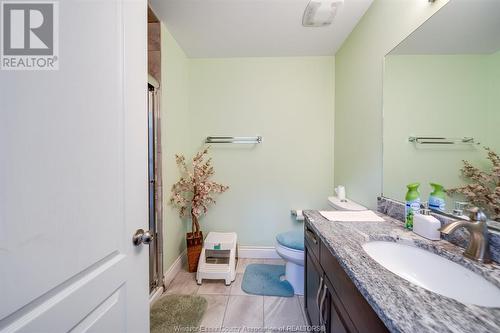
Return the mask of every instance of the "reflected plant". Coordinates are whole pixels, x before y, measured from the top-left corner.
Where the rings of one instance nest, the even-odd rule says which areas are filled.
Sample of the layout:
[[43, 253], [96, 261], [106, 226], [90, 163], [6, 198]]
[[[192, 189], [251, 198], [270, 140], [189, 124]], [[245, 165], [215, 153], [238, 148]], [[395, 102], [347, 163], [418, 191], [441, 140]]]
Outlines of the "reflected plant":
[[193, 157], [192, 162], [192, 168], [189, 168], [183, 155], [176, 155], [176, 161], [181, 173], [181, 179], [172, 186], [170, 202], [173, 206], [179, 209], [179, 214], [181, 218], [191, 216], [192, 224], [192, 232], [196, 234], [200, 232], [200, 226], [198, 220], [199, 217], [207, 213], [209, 206], [216, 203], [212, 195], [215, 193], [222, 193], [228, 190], [229, 187], [210, 180], [215, 173], [212, 163], [212, 159], [208, 157], [210, 146], [206, 146]]
[[485, 147], [487, 154], [487, 158], [492, 164], [492, 168], [490, 172], [483, 171], [473, 165], [469, 162], [464, 160], [463, 162], [464, 166], [461, 170], [462, 176], [472, 182], [470, 183], [459, 187], [446, 190], [446, 193], [450, 195], [461, 195], [467, 198], [468, 201], [475, 206], [482, 208], [489, 216], [493, 220], [500, 221], [500, 158], [498, 154], [489, 148]]

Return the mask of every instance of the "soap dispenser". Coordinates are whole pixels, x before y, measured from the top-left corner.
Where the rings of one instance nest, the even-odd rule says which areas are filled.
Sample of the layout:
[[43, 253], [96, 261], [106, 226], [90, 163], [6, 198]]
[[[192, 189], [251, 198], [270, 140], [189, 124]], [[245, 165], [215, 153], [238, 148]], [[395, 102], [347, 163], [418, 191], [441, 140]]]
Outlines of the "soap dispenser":
[[441, 228], [441, 224], [439, 220], [430, 214], [431, 211], [428, 209], [422, 209], [419, 214], [414, 215], [413, 228], [413, 232], [421, 236], [430, 240], [441, 240], [441, 234], [439, 230]]

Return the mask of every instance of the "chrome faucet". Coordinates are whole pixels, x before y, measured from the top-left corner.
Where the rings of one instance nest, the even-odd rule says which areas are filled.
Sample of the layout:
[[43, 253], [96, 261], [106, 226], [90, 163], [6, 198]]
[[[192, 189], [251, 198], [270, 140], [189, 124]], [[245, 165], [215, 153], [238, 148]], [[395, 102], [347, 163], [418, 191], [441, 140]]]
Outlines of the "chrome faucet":
[[469, 210], [471, 221], [455, 221], [440, 228], [439, 231], [444, 234], [449, 235], [456, 231], [458, 229], [463, 227], [468, 230], [470, 237], [468, 246], [463, 253], [465, 257], [485, 263], [489, 263], [491, 262], [489, 250], [489, 245], [487, 221], [486, 215], [478, 207], [474, 207]]

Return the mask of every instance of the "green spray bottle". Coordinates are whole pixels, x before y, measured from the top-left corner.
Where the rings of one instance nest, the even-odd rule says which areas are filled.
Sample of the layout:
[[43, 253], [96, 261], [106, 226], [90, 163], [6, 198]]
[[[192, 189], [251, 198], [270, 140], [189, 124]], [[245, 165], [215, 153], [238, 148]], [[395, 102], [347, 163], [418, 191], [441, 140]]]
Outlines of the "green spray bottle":
[[408, 190], [405, 197], [406, 204], [405, 207], [405, 228], [411, 230], [413, 229], [413, 219], [415, 214], [419, 214], [420, 210], [420, 202], [421, 204], [420, 194], [418, 190], [420, 183], [414, 183], [407, 185]]
[[437, 210], [445, 212], [445, 194], [443, 186], [439, 184], [435, 183], [430, 183], [430, 184], [433, 189], [432, 193], [430, 193], [429, 200], [429, 208], [433, 210]]

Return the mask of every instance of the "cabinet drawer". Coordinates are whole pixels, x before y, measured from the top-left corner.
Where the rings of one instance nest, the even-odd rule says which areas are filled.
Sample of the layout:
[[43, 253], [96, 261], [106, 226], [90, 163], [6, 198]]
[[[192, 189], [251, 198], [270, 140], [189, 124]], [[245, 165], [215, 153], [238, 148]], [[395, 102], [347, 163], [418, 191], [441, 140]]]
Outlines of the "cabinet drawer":
[[320, 239], [309, 225], [310, 224], [306, 221], [304, 225], [304, 232], [305, 246], [307, 246], [310, 251], [316, 258], [319, 262], [320, 254], [320, 245], [321, 241]]
[[331, 283], [343, 306], [351, 320], [354, 324], [358, 332], [387, 332], [387, 329], [372, 308], [361, 294], [335, 258], [324, 244], [321, 244], [320, 255], [320, 264], [324, 270], [327, 277]]

